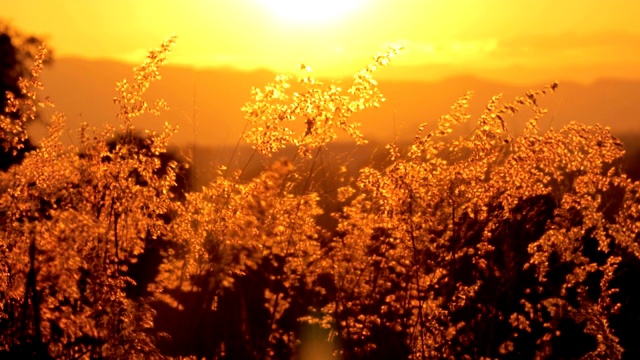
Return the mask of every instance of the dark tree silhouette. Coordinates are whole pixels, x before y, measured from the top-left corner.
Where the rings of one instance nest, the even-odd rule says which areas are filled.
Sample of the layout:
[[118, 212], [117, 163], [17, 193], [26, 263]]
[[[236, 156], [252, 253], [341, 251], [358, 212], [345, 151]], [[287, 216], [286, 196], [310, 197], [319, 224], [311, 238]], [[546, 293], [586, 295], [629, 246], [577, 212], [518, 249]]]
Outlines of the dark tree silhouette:
[[[20, 113], [6, 113], [7, 97], [8, 92], [19, 98], [23, 96], [19, 88], [18, 83], [20, 78], [27, 78], [31, 76], [30, 70], [30, 65], [43, 41], [34, 36], [28, 35], [24, 35], [18, 31], [0, 22], [0, 113], [4, 114], [13, 118], [19, 117]], [[27, 138], [17, 150], [0, 147], [0, 170], [5, 171], [12, 165], [21, 162], [26, 153], [35, 149], [34, 144]], [[47, 62], [52, 61], [49, 55]]]

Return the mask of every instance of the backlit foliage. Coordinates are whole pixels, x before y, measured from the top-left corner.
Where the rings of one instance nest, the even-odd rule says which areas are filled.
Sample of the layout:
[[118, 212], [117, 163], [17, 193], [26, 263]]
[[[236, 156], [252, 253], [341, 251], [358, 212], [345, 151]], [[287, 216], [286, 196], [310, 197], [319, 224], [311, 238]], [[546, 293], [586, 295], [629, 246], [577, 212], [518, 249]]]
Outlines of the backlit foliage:
[[[378, 89], [376, 80], [373, 79], [373, 73], [380, 67], [387, 65], [392, 58], [398, 54], [402, 47], [393, 45], [387, 52], [378, 54], [370, 64], [356, 74], [352, 84], [346, 91], [336, 84], [327, 85], [309, 75], [301, 77], [292, 90], [291, 75], [278, 75], [275, 82], [268, 85], [262, 90], [258, 88], [252, 89], [252, 100], [242, 109], [252, 126], [244, 135], [244, 139], [260, 152], [268, 155], [289, 145], [298, 147], [300, 153], [310, 156], [310, 150], [325, 146], [337, 138], [338, 130], [345, 131], [358, 145], [366, 142], [358, 128], [360, 124], [347, 122], [353, 114], [372, 107], [378, 107], [384, 99]], [[312, 71], [307, 65], [301, 65], [301, 70], [308, 72]]]
[[[540, 92], [531, 92], [511, 103], [500, 105], [497, 98], [492, 99], [470, 135], [456, 139], [444, 138], [454, 124], [468, 120], [464, 111], [470, 95], [463, 97], [452, 107], [451, 113], [441, 118], [435, 130], [418, 136], [403, 156], [392, 148], [393, 164], [384, 170], [363, 169], [355, 186], [359, 194], [340, 215], [340, 238], [333, 253], [344, 266], [335, 267], [334, 277], [339, 285], [335, 302], [326, 307], [340, 319], [338, 328], [358, 345], [354, 349], [358, 354], [377, 345], [367, 339], [381, 322], [404, 333], [413, 358], [479, 356], [499, 357], [523, 351], [516, 345], [533, 346], [537, 357], [552, 356], [554, 338], [560, 338], [559, 322], [569, 319], [585, 327], [585, 333], [595, 336], [598, 345], [586, 356], [596, 358], [617, 358], [622, 350], [606, 318], [618, 308], [609, 296], [618, 290], [609, 286], [622, 254], [637, 257], [637, 184], [630, 182], [612, 163], [624, 154], [621, 146], [607, 129], [571, 124], [559, 131], [538, 132], [537, 120], [545, 112], [537, 106], [536, 98], [554, 88], [556, 84]], [[499, 292], [514, 292], [519, 273], [531, 269], [536, 273], [521, 294], [510, 294], [509, 312], [495, 307], [495, 302], [486, 303], [485, 296], [501, 297]], [[504, 117], [524, 106], [532, 108], [533, 114], [523, 134], [515, 138], [506, 131]], [[557, 288], [549, 283], [555, 256], [567, 269]], [[585, 242], [592, 237], [605, 258], [598, 262], [585, 254]], [[502, 339], [485, 339], [486, 331], [494, 331], [498, 325], [511, 328]], [[547, 329], [529, 344], [521, 344], [524, 333], [531, 332], [533, 327]], [[617, 205], [606, 195], [611, 191], [622, 191], [623, 197]], [[587, 285], [587, 278], [598, 273], [601, 281]], [[531, 214], [527, 213], [540, 207], [549, 214]], [[590, 294], [594, 287], [599, 289], [597, 297]], [[522, 208], [529, 199], [536, 200]], [[535, 217], [520, 221], [526, 215]]]
[[4, 151], [15, 153], [22, 148], [27, 137], [27, 125], [37, 118], [37, 109], [50, 105], [48, 102], [39, 101], [36, 92], [43, 89], [39, 76], [42, 70], [44, 61], [47, 59], [47, 48], [43, 48], [35, 57], [31, 72], [31, 77], [18, 79], [18, 85], [21, 92], [18, 94], [8, 91], [4, 95], [6, 99], [5, 107], [0, 115], [0, 141]]
[[[57, 114], [51, 119], [49, 136], [40, 143], [38, 149], [28, 154], [22, 164], [1, 174], [2, 244], [0, 248], [2, 275], [0, 294], [3, 350], [41, 358], [45, 354], [58, 358], [97, 357], [117, 358], [154, 356], [157, 352], [148, 332], [153, 326], [153, 311], [145, 301], [133, 301], [125, 296], [125, 288], [131, 280], [126, 274], [127, 267], [142, 252], [146, 242], [151, 242], [165, 234], [167, 226], [162, 218], [172, 207], [169, 188], [175, 183], [171, 164], [163, 177], [156, 174], [161, 162], [152, 154], [162, 152], [166, 143], [165, 134], [148, 136], [153, 152], [139, 150], [125, 139], [110, 148], [107, 143], [114, 135], [113, 128], [92, 134], [86, 127], [82, 129], [79, 147], [63, 145], [59, 138], [63, 133], [64, 116]], [[20, 83], [25, 98], [9, 97], [8, 113], [19, 106], [25, 117], [33, 117], [37, 101], [29, 86], [39, 85], [38, 75], [46, 49], [42, 49], [35, 65], [32, 81]], [[130, 120], [144, 108], [132, 115], [129, 103], [121, 103], [121, 113], [126, 115], [120, 129], [123, 133], [131, 135], [133, 128]], [[25, 136], [25, 120], [2, 135]], [[130, 96], [134, 99], [143, 94], [145, 87], [138, 87], [131, 96], [126, 88], [119, 88], [122, 97]], [[154, 80], [145, 71], [136, 70], [136, 76], [142, 83]], [[153, 64], [159, 60], [151, 56], [148, 61]]]
[[[398, 47], [377, 55], [344, 92], [338, 83], [325, 84], [306, 74], [296, 82], [284, 74], [263, 89], [255, 88], [243, 110], [250, 127], [243, 137], [256, 151], [270, 157], [283, 148], [294, 147], [300, 156], [275, 161], [251, 180], [220, 167], [214, 180], [199, 191], [176, 190], [178, 173], [187, 165], [163, 160], [173, 128], [168, 123], [164, 132], [139, 135], [135, 120], [144, 113], [158, 114], [167, 104], [143, 97], [150, 83], [160, 78], [159, 70], [175, 39], [169, 39], [134, 71], [134, 78], [116, 84], [119, 126], [100, 131], [82, 127], [77, 147], [62, 144], [64, 116], [57, 114], [50, 121], [50, 135], [21, 163], [0, 174], [0, 351], [25, 357], [86, 358], [146, 358], [180, 356], [216, 358], [298, 358], [305, 346], [304, 329], [317, 329], [337, 358], [593, 358], [633, 358], [635, 330], [625, 328], [623, 317], [639, 319], [625, 272], [636, 273], [640, 268], [638, 186], [619, 170], [622, 146], [607, 128], [573, 123], [559, 130], [540, 131], [538, 124], [545, 113], [538, 102], [557, 87], [557, 83], [506, 102], [496, 95], [474, 122], [467, 109], [473, 93], [464, 94], [437, 123], [421, 125], [411, 145], [389, 145], [387, 166], [362, 168], [354, 179], [335, 175], [336, 191], [327, 192], [317, 177], [321, 155], [343, 130], [358, 144], [366, 141], [349, 117], [384, 101], [371, 74], [398, 54]], [[1, 138], [8, 149], [24, 140], [28, 118], [34, 116], [39, 102], [30, 88], [39, 87], [38, 77], [45, 49], [35, 63], [33, 79], [21, 82], [22, 97], [10, 96], [5, 114], [19, 109], [24, 119], [2, 118]], [[518, 112], [529, 115], [523, 131], [518, 134], [509, 130]], [[147, 281], [136, 272], [144, 264], [153, 264], [151, 253], [158, 258]], [[321, 215], [333, 216], [336, 226], [321, 225]], [[463, 134], [460, 127], [470, 123], [473, 131]], [[328, 202], [340, 205], [330, 214]]]

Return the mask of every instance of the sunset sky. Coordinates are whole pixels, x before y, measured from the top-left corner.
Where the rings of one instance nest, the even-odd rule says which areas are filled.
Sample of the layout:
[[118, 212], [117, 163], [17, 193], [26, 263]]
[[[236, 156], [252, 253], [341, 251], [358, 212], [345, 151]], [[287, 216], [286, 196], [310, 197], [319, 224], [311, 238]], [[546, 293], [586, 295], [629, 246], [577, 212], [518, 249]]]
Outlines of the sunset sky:
[[294, 71], [301, 62], [310, 65], [318, 75], [344, 76], [350, 74], [388, 44], [403, 42], [407, 48], [389, 73], [399, 77], [421, 79], [448, 73], [467, 73], [517, 82], [520, 74], [522, 82], [557, 77], [586, 82], [602, 77], [640, 78], [640, 0], [590, 1], [586, 2], [547, 0], [339, 0], [312, 1], [270, 0], [187, 0], [183, 1], [153, 0], [121, 0], [99, 1], [77, 0], [54, 1], [42, 0], [2, 0], [0, 17], [24, 31], [45, 36], [58, 57], [110, 58], [139, 63], [148, 48], [154, 47], [171, 34], [178, 35], [178, 45], [170, 58], [170, 63], [200, 66], [229, 66], [245, 69], [266, 68], [278, 71]]

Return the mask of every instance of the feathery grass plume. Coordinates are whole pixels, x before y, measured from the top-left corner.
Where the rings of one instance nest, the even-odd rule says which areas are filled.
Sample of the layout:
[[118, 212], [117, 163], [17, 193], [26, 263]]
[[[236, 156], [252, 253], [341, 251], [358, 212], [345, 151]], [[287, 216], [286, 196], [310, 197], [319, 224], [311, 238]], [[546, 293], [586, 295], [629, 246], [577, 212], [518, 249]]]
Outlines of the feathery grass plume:
[[[498, 95], [490, 99], [471, 133], [458, 136], [455, 128], [471, 120], [467, 108], [472, 93], [464, 94], [429, 132], [424, 123], [406, 150], [392, 144], [386, 168], [363, 167], [355, 180], [342, 179], [337, 185], [336, 229], [324, 229], [317, 218], [329, 212], [316, 179], [322, 150], [344, 130], [358, 143], [366, 141], [348, 117], [383, 101], [371, 74], [397, 54], [398, 48], [381, 54], [357, 74], [348, 90], [304, 76], [295, 82], [285, 75], [263, 89], [253, 89], [253, 99], [243, 109], [251, 127], [243, 137], [265, 156], [292, 144], [302, 156], [274, 162], [251, 180], [222, 173], [200, 191], [173, 196], [179, 163], [162, 158], [174, 129], [169, 123], [162, 132], [137, 135], [134, 120], [145, 113], [156, 113], [165, 103], [152, 104], [143, 98], [175, 40], [171, 37], [134, 72], [134, 79], [117, 83], [120, 126], [91, 132], [86, 124], [81, 130], [79, 148], [61, 143], [64, 117], [57, 113], [49, 122], [50, 135], [9, 172], [0, 172], [0, 352], [31, 357], [78, 358], [160, 358], [166, 355], [241, 358], [296, 358], [305, 339], [302, 328], [324, 329], [337, 357], [348, 358], [619, 358], [629, 355], [635, 333], [623, 326], [637, 315], [629, 273], [639, 273], [640, 185], [621, 173], [622, 146], [607, 128], [572, 123], [558, 130], [540, 131], [538, 123], [545, 113], [538, 100], [556, 88], [557, 83], [506, 102]], [[20, 82], [25, 96], [10, 98], [9, 111], [20, 110], [25, 119], [1, 119], [7, 147], [15, 149], [38, 105], [35, 92], [42, 55], [31, 80]], [[510, 115], [527, 108], [533, 111], [522, 133], [510, 132]], [[150, 248], [158, 254], [151, 281], [137, 277], [134, 270], [145, 266]], [[163, 328], [178, 338], [156, 346]]]
[[40, 75], [44, 66], [44, 62], [48, 59], [46, 46], [42, 45], [35, 57], [31, 70], [31, 76], [18, 79], [18, 86], [21, 94], [15, 94], [9, 91], [6, 92], [6, 102], [5, 107], [0, 114], [0, 137], [1, 145], [5, 151], [10, 151], [15, 155], [23, 146], [28, 137], [27, 130], [27, 125], [35, 120], [38, 114], [38, 108], [42, 108], [53, 105], [47, 98], [45, 101], [38, 100], [37, 91], [42, 90], [43, 86], [40, 80]]
[[[149, 140], [156, 146], [152, 152], [134, 148], [131, 142], [110, 147], [106, 143], [117, 134], [109, 128], [99, 136], [89, 136], [86, 130], [81, 133], [81, 148], [63, 145], [60, 140], [65, 117], [56, 113], [49, 124], [50, 133], [22, 163], [0, 177], [0, 187], [5, 190], [0, 198], [1, 227], [2, 279], [0, 283], [1, 334], [3, 350], [26, 356], [63, 358], [98, 357], [114, 358], [159, 356], [151, 335], [154, 313], [146, 299], [133, 300], [126, 295], [127, 286], [133, 282], [126, 270], [145, 249], [145, 244], [168, 234], [164, 217], [173, 205], [169, 189], [176, 182], [172, 170], [158, 176], [159, 161], [153, 155], [164, 150], [167, 135], [150, 136]], [[126, 122], [148, 108], [136, 105], [153, 77], [148, 77], [149, 67], [157, 71], [158, 59], [163, 58], [169, 47], [163, 46], [160, 51], [151, 52], [147, 65], [136, 73], [136, 87], [118, 86], [131, 102], [122, 105], [122, 115]], [[20, 107], [22, 124], [34, 118], [37, 102], [34, 91], [28, 90], [27, 85], [41, 89], [38, 76], [45, 53], [44, 49], [36, 59], [32, 80], [20, 82], [25, 96], [11, 99], [11, 106]], [[11, 136], [21, 138], [24, 133], [16, 130]]]
[[114, 99], [114, 103], [121, 107], [117, 117], [123, 120], [126, 126], [131, 126], [132, 119], [148, 112], [155, 115], [159, 114], [161, 110], [167, 109], [167, 105], [165, 101], [161, 99], [156, 100], [150, 105], [143, 97], [152, 82], [161, 79], [159, 68], [166, 63], [166, 56], [175, 44], [176, 36], [171, 36], [164, 41], [159, 48], [150, 50], [146, 60], [141, 66], [134, 68], [134, 75], [132, 80], [125, 79], [116, 85], [116, 90], [118, 94]]
[[[336, 289], [334, 300], [322, 310], [334, 319], [323, 324], [335, 326], [345, 345], [343, 355], [350, 358], [384, 353], [382, 338], [405, 341], [412, 358], [499, 356], [510, 352], [516, 354], [531, 346], [538, 356], [548, 356], [558, 349], [558, 343], [564, 334], [540, 329], [558, 329], [569, 321], [585, 327], [583, 336], [591, 336], [597, 345], [581, 355], [619, 358], [621, 348], [607, 321], [617, 306], [610, 296], [617, 291], [609, 288], [621, 256], [637, 256], [637, 228], [628, 221], [637, 217], [632, 211], [637, 185], [629, 182], [614, 164], [624, 154], [620, 144], [607, 129], [572, 124], [559, 131], [537, 132], [537, 121], [545, 112], [537, 106], [537, 98], [556, 88], [555, 84], [538, 92], [530, 92], [511, 103], [500, 104], [498, 96], [491, 100], [471, 136], [450, 140], [445, 138], [452, 126], [467, 121], [466, 106], [469, 94], [460, 99], [432, 132], [418, 135], [406, 155], [395, 154], [391, 165], [382, 171], [369, 168], [362, 169], [355, 191], [357, 195], [339, 216], [338, 236], [330, 255], [335, 265], [331, 271]], [[524, 133], [514, 138], [508, 131], [505, 116], [524, 106], [532, 108], [534, 113]], [[585, 254], [587, 239], [593, 239], [607, 259], [596, 262]], [[553, 287], [548, 276], [557, 271], [558, 261], [570, 269], [559, 288]], [[602, 290], [595, 298], [585, 283]], [[607, 274], [595, 285], [591, 279], [598, 274]], [[505, 296], [510, 296], [509, 307], [501, 307]], [[620, 191], [625, 198], [610, 198]], [[505, 294], [495, 292], [496, 287], [505, 289]]]
[[[380, 67], [386, 66], [401, 50], [403, 46], [391, 46], [388, 50], [375, 56], [372, 62], [356, 74], [350, 87], [346, 90], [334, 83], [327, 85], [308, 75], [300, 77], [296, 84], [291, 84], [291, 75], [278, 75], [273, 83], [269, 84], [262, 89], [256, 88], [252, 89], [252, 100], [241, 109], [252, 127], [242, 137], [259, 152], [269, 156], [288, 145], [296, 146], [301, 154], [309, 157], [312, 150], [324, 146], [338, 137], [338, 129], [346, 132], [356, 143], [361, 144], [366, 142], [358, 128], [361, 124], [348, 122], [351, 115], [369, 108], [379, 106], [384, 99], [377, 87], [377, 83], [373, 78], [373, 73]], [[302, 65], [303, 70], [310, 71], [309, 67]]]

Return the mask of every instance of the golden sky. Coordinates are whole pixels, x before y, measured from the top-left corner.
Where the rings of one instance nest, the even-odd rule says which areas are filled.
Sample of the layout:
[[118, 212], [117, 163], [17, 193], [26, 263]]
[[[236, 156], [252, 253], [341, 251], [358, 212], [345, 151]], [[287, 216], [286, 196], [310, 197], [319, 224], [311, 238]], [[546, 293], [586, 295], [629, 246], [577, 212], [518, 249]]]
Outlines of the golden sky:
[[640, 0], [583, 1], [565, 0], [311, 0], [114, 0], [104, 1], [82, 0], [0, 0], [2, 10], [0, 16], [25, 32], [45, 35], [58, 57], [69, 56], [116, 59], [139, 63], [149, 47], [156, 47], [167, 35], [178, 35], [178, 45], [170, 58], [170, 63], [200, 66], [231, 66], [244, 69], [266, 68], [278, 71], [295, 71], [299, 63], [309, 64], [318, 75], [344, 76], [351, 74], [388, 44], [404, 42], [407, 49], [388, 73], [398, 77], [422, 79], [442, 74], [466, 72], [504, 80], [525, 81], [561, 77], [572, 80], [591, 81], [599, 77], [640, 78]]

